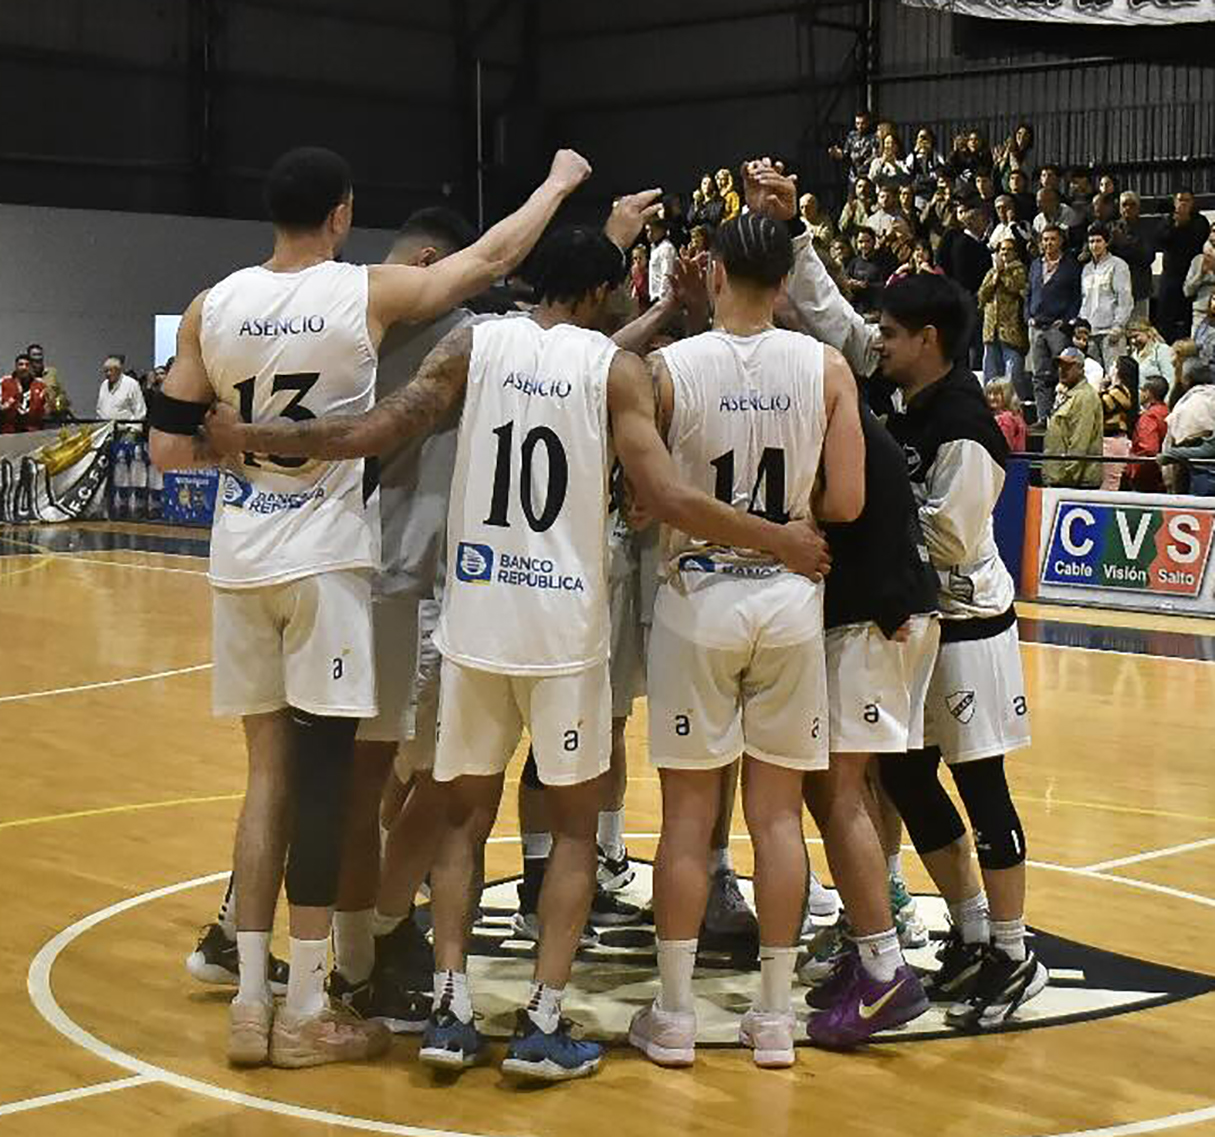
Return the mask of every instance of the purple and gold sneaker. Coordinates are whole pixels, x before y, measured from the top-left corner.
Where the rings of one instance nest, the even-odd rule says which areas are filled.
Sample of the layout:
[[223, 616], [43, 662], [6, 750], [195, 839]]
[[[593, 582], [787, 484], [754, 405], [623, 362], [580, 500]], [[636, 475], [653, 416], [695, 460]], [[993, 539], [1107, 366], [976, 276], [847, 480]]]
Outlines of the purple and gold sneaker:
[[849, 990], [855, 981], [855, 972], [861, 968], [860, 956], [854, 943], [849, 943], [838, 957], [834, 968], [824, 981], [808, 989], [805, 998], [807, 1005], [815, 1011], [826, 1011], [834, 1007], [843, 994]]
[[862, 965], [855, 966], [852, 973], [852, 981], [830, 1008], [810, 1016], [806, 1032], [813, 1043], [822, 1047], [838, 1049], [849, 1048], [862, 1044], [876, 1033], [906, 1024], [925, 1012], [929, 1006], [929, 1000], [919, 980], [910, 967], [905, 964], [900, 966], [890, 982], [883, 983], [871, 977]]

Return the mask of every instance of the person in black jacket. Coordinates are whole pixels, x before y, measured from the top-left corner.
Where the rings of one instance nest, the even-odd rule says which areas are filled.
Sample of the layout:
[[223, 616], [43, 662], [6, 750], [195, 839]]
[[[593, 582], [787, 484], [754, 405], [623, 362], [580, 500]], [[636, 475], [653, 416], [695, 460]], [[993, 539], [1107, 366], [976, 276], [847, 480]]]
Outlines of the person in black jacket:
[[[995, 546], [991, 514], [1003, 485], [1008, 446], [962, 356], [970, 335], [971, 305], [954, 283], [926, 274], [898, 281], [886, 290], [880, 323], [882, 372], [900, 388], [902, 408], [888, 419], [888, 428], [905, 453], [931, 561], [937, 572], [941, 615], [941, 645], [925, 708], [925, 749], [902, 759], [881, 759], [882, 781], [907, 825], [917, 849], [949, 905], [955, 928], [940, 955], [942, 969], [930, 978], [930, 995], [953, 1003], [945, 1018], [953, 1026], [987, 1028], [1002, 1023], [1046, 986], [1047, 972], [1025, 945], [1025, 838], [1004, 771], [1004, 754], [1030, 744], [1028, 710], [1017, 636], [1013, 581]], [[970, 820], [986, 895], [975, 876], [964, 824], [937, 777], [942, 756], [948, 764]]]
[[[829, 976], [806, 996], [819, 1013], [811, 1016], [807, 1030], [812, 1041], [824, 1046], [853, 1046], [893, 1023], [909, 1022], [929, 1007], [921, 985], [902, 970], [901, 927], [892, 910], [883, 849], [867, 806], [866, 773], [873, 753], [900, 755], [923, 744], [924, 700], [937, 654], [939, 636], [936, 577], [928, 558], [902, 450], [870, 410], [862, 404], [861, 419], [865, 442], [865, 508], [854, 522], [824, 526], [834, 562], [824, 596], [829, 711], [830, 768], [804, 778], [805, 799], [822, 835], [835, 886], [840, 892], [858, 954], [838, 957]], [[901, 990], [875, 1015], [864, 1017], [858, 1008], [875, 1005], [902, 977]]]

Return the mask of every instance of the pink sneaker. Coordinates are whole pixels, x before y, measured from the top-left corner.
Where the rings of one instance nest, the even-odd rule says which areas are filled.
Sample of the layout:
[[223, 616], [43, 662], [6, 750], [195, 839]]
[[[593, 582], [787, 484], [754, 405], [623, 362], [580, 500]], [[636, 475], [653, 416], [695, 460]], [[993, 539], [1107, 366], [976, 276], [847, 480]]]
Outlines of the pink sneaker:
[[740, 1046], [752, 1048], [755, 1064], [762, 1068], [785, 1068], [793, 1065], [795, 1061], [794, 1038], [796, 1020], [793, 1012], [762, 1012], [753, 1008], [745, 1014], [740, 1025], [739, 1036]]
[[695, 1012], [673, 1012], [662, 1009], [656, 999], [650, 1007], [641, 1009], [633, 1016], [629, 1033], [629, 1042], [657, 1065], [676, 1067], [690, 1066], [694, 1063], [697, 1025]]
[[359, 1061], [376, 1058], [386, 1052], [391, 1041], [391, 1033], [383, 1024], [373, 1020], [364, 1020], [343, 1004], [331, 1002], [316, 1015], [299, 1015], [281, 1006], [275, 1017], [270, 1040], [270, 1061], [275, 1067], [299, 1068], [338, 1062]]
[[273, 1004], [260, 1001], [252, 1002], [233, 1001], [230, 1005], [229, 1016], [230, 1021], [227, 1054], [229, 1063], [235, 1066], [255, 1066], [264, 1064], [268, 1060], [269, 1043], [274, 1013]]

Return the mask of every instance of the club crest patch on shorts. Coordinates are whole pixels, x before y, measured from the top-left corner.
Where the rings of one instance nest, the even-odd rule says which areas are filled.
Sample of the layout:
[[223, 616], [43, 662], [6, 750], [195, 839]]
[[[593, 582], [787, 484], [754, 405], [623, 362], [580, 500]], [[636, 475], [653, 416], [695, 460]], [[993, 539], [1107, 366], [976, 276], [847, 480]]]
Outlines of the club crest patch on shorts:
[[964, 725], [969, 723], [974, 716], [976, 705], [976, 691], [956, 691], [946, 697], [946, 705], [951, 715], [958, 721]]

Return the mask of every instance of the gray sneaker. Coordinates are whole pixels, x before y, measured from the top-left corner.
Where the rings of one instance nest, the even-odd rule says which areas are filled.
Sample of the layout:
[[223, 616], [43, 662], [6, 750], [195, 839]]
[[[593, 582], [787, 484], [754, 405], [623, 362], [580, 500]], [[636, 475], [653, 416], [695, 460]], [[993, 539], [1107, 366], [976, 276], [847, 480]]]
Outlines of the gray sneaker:
[[712, 936], [756, 939], [759, 931], [757, 917], [740, 890], [737, 875], [733, 869], [722, 869], [715, 873], [712, 880], [702, 930]]

